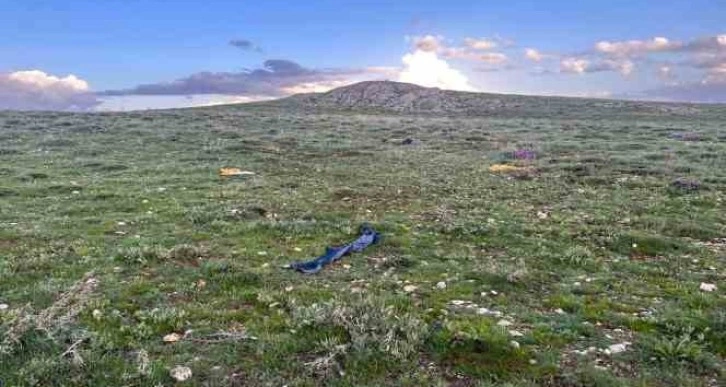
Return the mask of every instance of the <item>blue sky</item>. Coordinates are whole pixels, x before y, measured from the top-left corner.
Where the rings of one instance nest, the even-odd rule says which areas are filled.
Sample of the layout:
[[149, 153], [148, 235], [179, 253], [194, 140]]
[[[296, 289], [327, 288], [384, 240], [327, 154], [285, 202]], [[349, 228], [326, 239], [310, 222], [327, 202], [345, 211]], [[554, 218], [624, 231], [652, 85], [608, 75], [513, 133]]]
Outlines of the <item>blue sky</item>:
[[[146, 0], [64, 1], [4, 0], [0, 6], [0, 108], [35, 108], [78, 109], [121, 106], [107, 101], [124, 100], [121, 105], [141, 108], [168, 105], [189, 105], [274, 97], [305, 89], [319, 90], [363, 79], [406, 80], [424, 85], [495, 92], [717, 101], [726, 100], [726, 0], [661, 1], [625, 0], [597, 1], [371, 1], [160, 1]], [[94, 103], [90, 97], [79, 100], [76, 94], [101, 92]], [[229, 45], [232, 39], [250, 42], [249, 49]], [[283, 60], [276, 69], [265, 65], [265, 60]], [[32, 99], [45, 92], [52, 104]], [[179, 79], [184, 84], [170, 89], [165, 84]], [[253, 70], [270, 72], [247, 76]], [[456, 73], [467, 81], [446, 83], [458, 79]], [[139, 90], [138, 85], [158, 85]], [[401, 61], [409, 54], [409, 66]], [[597, 48], [600, 41], [612, 44]]]

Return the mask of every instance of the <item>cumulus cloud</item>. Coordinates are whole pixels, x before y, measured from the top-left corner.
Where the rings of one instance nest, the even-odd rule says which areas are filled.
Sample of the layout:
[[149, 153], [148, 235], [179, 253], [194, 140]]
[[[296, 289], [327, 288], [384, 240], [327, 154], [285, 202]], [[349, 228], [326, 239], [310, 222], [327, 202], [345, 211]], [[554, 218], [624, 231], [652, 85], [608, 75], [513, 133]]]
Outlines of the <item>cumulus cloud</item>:
[[560, 63], [560, 71], [564, 73], [571, 73], [580, 74], [585, 73], [590, 65], [590, 61], [586, 59], [580, 58], [571, 58], [564, 58]]
[[560, 72], [565, 73], [579, 74], [612, 71], [617, 72], [625, 76], [630, 75], [633, 71], [635, 67], [634, 63], [627, 59], [623, 59], [617, 60], [607, 59], [600, 61], [593, 61], [583, 58], [569, 57], [561, 60], [560, 65]]
[[531, 48], [526, 48], [525, 51], [525, 58], [532, 61], [536, 62], [540, 62], [544, 59], [544, 55], [542, 53], [535, 49]]
[[282, 96], [289, 94], [290, 90], [305, 84], [321, 84], [354, 79], [368, 74], [366, 69], [308, 69], [295, 62], [287, 60], [268, 60], [263, 63], [263, 68], [238, 72], [201, 72], [170, 82], [143, 84], [127, 90], [112, 90], [101, 93], [108, 96], [119, 95], [188, 95], [203, 94]]
[[443, 89], [465, 91], [475, 91], [475, 88], [470, 84], [468, 79], [464, 74], [450, 66], [448, 62], [438, 57], [437, 53], [418, 49], [412, 53], [406, 54], [402, 59], [404, 66], [398, 77], [397, 81], [411, 83], [427, 87], [437, 87]]
[[250, 51], [262, 52], [262, 49], [258, 46], [249, 40], [245, 39], [233, 39], [228, 43], [232, 46], [243, 50]]
[[483, 52], [497, 47], [498, 43], [494, 40], [483, 38], [466, 38], [462, 47], [453, 47], [449, 46], [444, 42], [444, 38], [440, 36], [427, 35], [413, 38], [413, 50], [416, 51], [435, 53], [439, 56], [446, 59], [459, 59], [471, 61], [481, 62], [489, 64], [505, 64], [509, 59], [506, 54], [498, 52]]
[[463, 41], [468, 48], [476, 50], [490, 50], [496, 48], [498, 45], [496, 41], [486, 38], [467, 38]]
[[616, 56], [632, 56], [641, 55], [652, 52], [659, 52], [680, 50], [683, 47], [682, 43], [672, 41], [664, 37], [655, 37], [649, 40], [640, 40], [618, 41], [613, 42], [607, 41], [601, 41], [595, 44], [595, 50], [600, 53]]
[[89, 110], [99, 104], [97, 98], [93, 95], [87, 82], [73, 75], [62, 77], [51, 75], [39, 70], [29, 70], [0, 74], [0, 109], [21, 110], [63, 110], [82, 111]]
[[425, 52], [437, 52], [444, 48], [443, 39], [441, 36], [426, 35], [422, 37], [417, 37], [413, 38], [414, 48]]

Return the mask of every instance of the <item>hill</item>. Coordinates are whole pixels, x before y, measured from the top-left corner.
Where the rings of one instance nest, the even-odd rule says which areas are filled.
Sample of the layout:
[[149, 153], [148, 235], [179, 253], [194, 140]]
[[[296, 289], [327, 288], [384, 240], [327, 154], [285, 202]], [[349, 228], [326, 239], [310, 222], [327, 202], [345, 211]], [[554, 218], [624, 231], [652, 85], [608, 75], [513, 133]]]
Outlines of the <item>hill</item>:
[[691, 115], [700, 113], [710, 107], [702, 105], [597, 99], [562, 97], [538, 96], [465, 92], [428, 88], [406, 83], [387, 81], [366, 81], [342, 87], [323, 93], [310, 93], [296, 95], [272, 102], [290, 107], [320, 109], [367, 110], [390, 112], [424, 114], [486, 115], [505, 115], [509, 116], [562, 114], [573, 115], [614, 112], [622, 113]]

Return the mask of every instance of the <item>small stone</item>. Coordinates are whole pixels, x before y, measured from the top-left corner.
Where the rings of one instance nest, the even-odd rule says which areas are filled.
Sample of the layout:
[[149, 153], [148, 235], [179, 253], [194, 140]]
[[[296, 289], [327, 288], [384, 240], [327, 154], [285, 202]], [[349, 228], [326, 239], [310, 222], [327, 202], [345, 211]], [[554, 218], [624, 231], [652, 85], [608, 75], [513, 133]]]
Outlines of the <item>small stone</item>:
[[195, 286], [199, 289], [204, 289], [202, 288], [206, 287], [207, 283], [204, 279], [200, 279], [196, 282]]
[[292, 286], [287, 286], [285, 289], [286, 292], [290, 292], [295, 288]]
[[266, 256], [267, 254], [267, 252], [265, 251], [258, 251], [258, 253], [257, 254], [261, 256]]
[[163, 337], [163, 341], [166, 343], [174, 343], [180, 340], [182, 337], [180, 334], [176, 333], [170, 333], [172, 334], [168, 334]]
[[495, 296], [499, 294], [496, 290], [491, 290], [490, 293], [491, 294]]
[[264, 268], [268, 268], [269, 267], [269, 263], [265, 263], [260, 267]]
[[145, 199], [141, 201], [143, 202], [141, 203], [146, 204], [150, 202], [146, 199]]
[[76, 190], [72, 191], [72, 194], [75, 195], [79, 195], [80, 193], [80, 191]]
[[411, 293], [417, 290], [418, 287], [413, 285], [407, 285], [403, 287], [404, 292], [409, 293]]
[[573, 286], [577, 287], [581, 286], [581, 282], [575, 282], [574, 281]]
[[296, 247], [295, 246], [294, 251], [298, 252], [302, 252], [302, 249], [298, 247]]
[[513, 324], [512, 322], [508, 320], [503, 319], [499, 321], [498, 320], [497, 325], [500, 326], [505, 327], [509, 326]]
[[280, 305], [280, 303], [278, 302], [274, 302], [270, 304], [269, 303], [269, 308], [274, 308]]
[[[99, 309], [95, 309], [92, 311], [92, 315], [95, 320], [99, 320], [102, 318], [103, 314]], [[1, 306], [0, 304], [0, 309], [2, 309]]]
[[549, 216], [547, 212], [540, 211], [536, 213], [538, 218], [543, 220], [548, 218], [548, 216]]
[[715, 284], [707, 283], [701, 283], [699, 288], [701, 291], [708, 292], [712, 292], [716, 290], [717, 290], [717, 286]]
[[530, 365], [536, 365], [538, 363], [536, 359], [530, 359], [529, 362]]
[[452, 305], [459, 306], [464, 304], [468, 302], [461, 300], [452, 300], [451, 303]]
[[477, 310], [477, 314], [482, 315], [487, 315], [491, 314], [491, 311], [487, 308], [482, 307]]
[[347, 270], [351, 269], [351, 265], [347, 264], [344, 264], [343, 267], [346, 271]]
[[164, 187], [161, 187], [157, 188], [157, 191], [160, 192], [165, 192], [166, 190], [166, 188]]
[[126, 224], [125, 222], [121, 221], [117, 222], [117, 225], [120, 226], [125, 226]]
[[605, 351], [606, 354], [616, 354], [621, 353], [626, 351], [628, 346], [632, 343], [628, 342], [625, 342], [623, 343], [615, 344], [608, 347]]
[[567, 313], [562, 309], [560, 308], [557, 308], [554, 312], [557, 314], [563, 315]]
[[518, 349], [520, 348], [520, 343], [516, 341], [512, 340], [511, 342], [510, 340], [510, 344], [513, 348]]
[[177, 366], [170, 370], [170, 376], [175, 380], [178, 382], [183, 382], [189, 379], [192, 375], [192, 371], [189, 367], [183, 366]]
[[439, 289], [446, 289], [447, 285], [446, 282], [442, 281], [441, 281], [437, 283], [436, 286]]
[[9, 309], [9, 305], [5, 303], [0, 303], [0, 311], [4, 311], [8, 309]]
[[513, 337], [521, 337], [525, 335], [522, 332], [514, 330], [510, 330], [509, 332], [508, 330], [509, 335]]

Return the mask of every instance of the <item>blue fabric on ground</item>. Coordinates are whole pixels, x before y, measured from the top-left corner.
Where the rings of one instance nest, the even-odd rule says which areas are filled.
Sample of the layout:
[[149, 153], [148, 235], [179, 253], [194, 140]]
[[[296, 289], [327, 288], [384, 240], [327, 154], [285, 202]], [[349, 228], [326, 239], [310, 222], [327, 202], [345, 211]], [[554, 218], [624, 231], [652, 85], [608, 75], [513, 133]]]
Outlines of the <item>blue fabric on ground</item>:
[[351, 243], [343, 246], [335, 247], [326, 247], [326, 253], [310, 261], [292, 263], [287, 267], [304, 273], [311, 274], [319, 272], [324, 266], [337, 261], [352, 252], [360, 252], [369, 246], [377, 243], [381, 240], [381, 235], [368, 225], [363, 225], [361, 228], [361, 236]]

